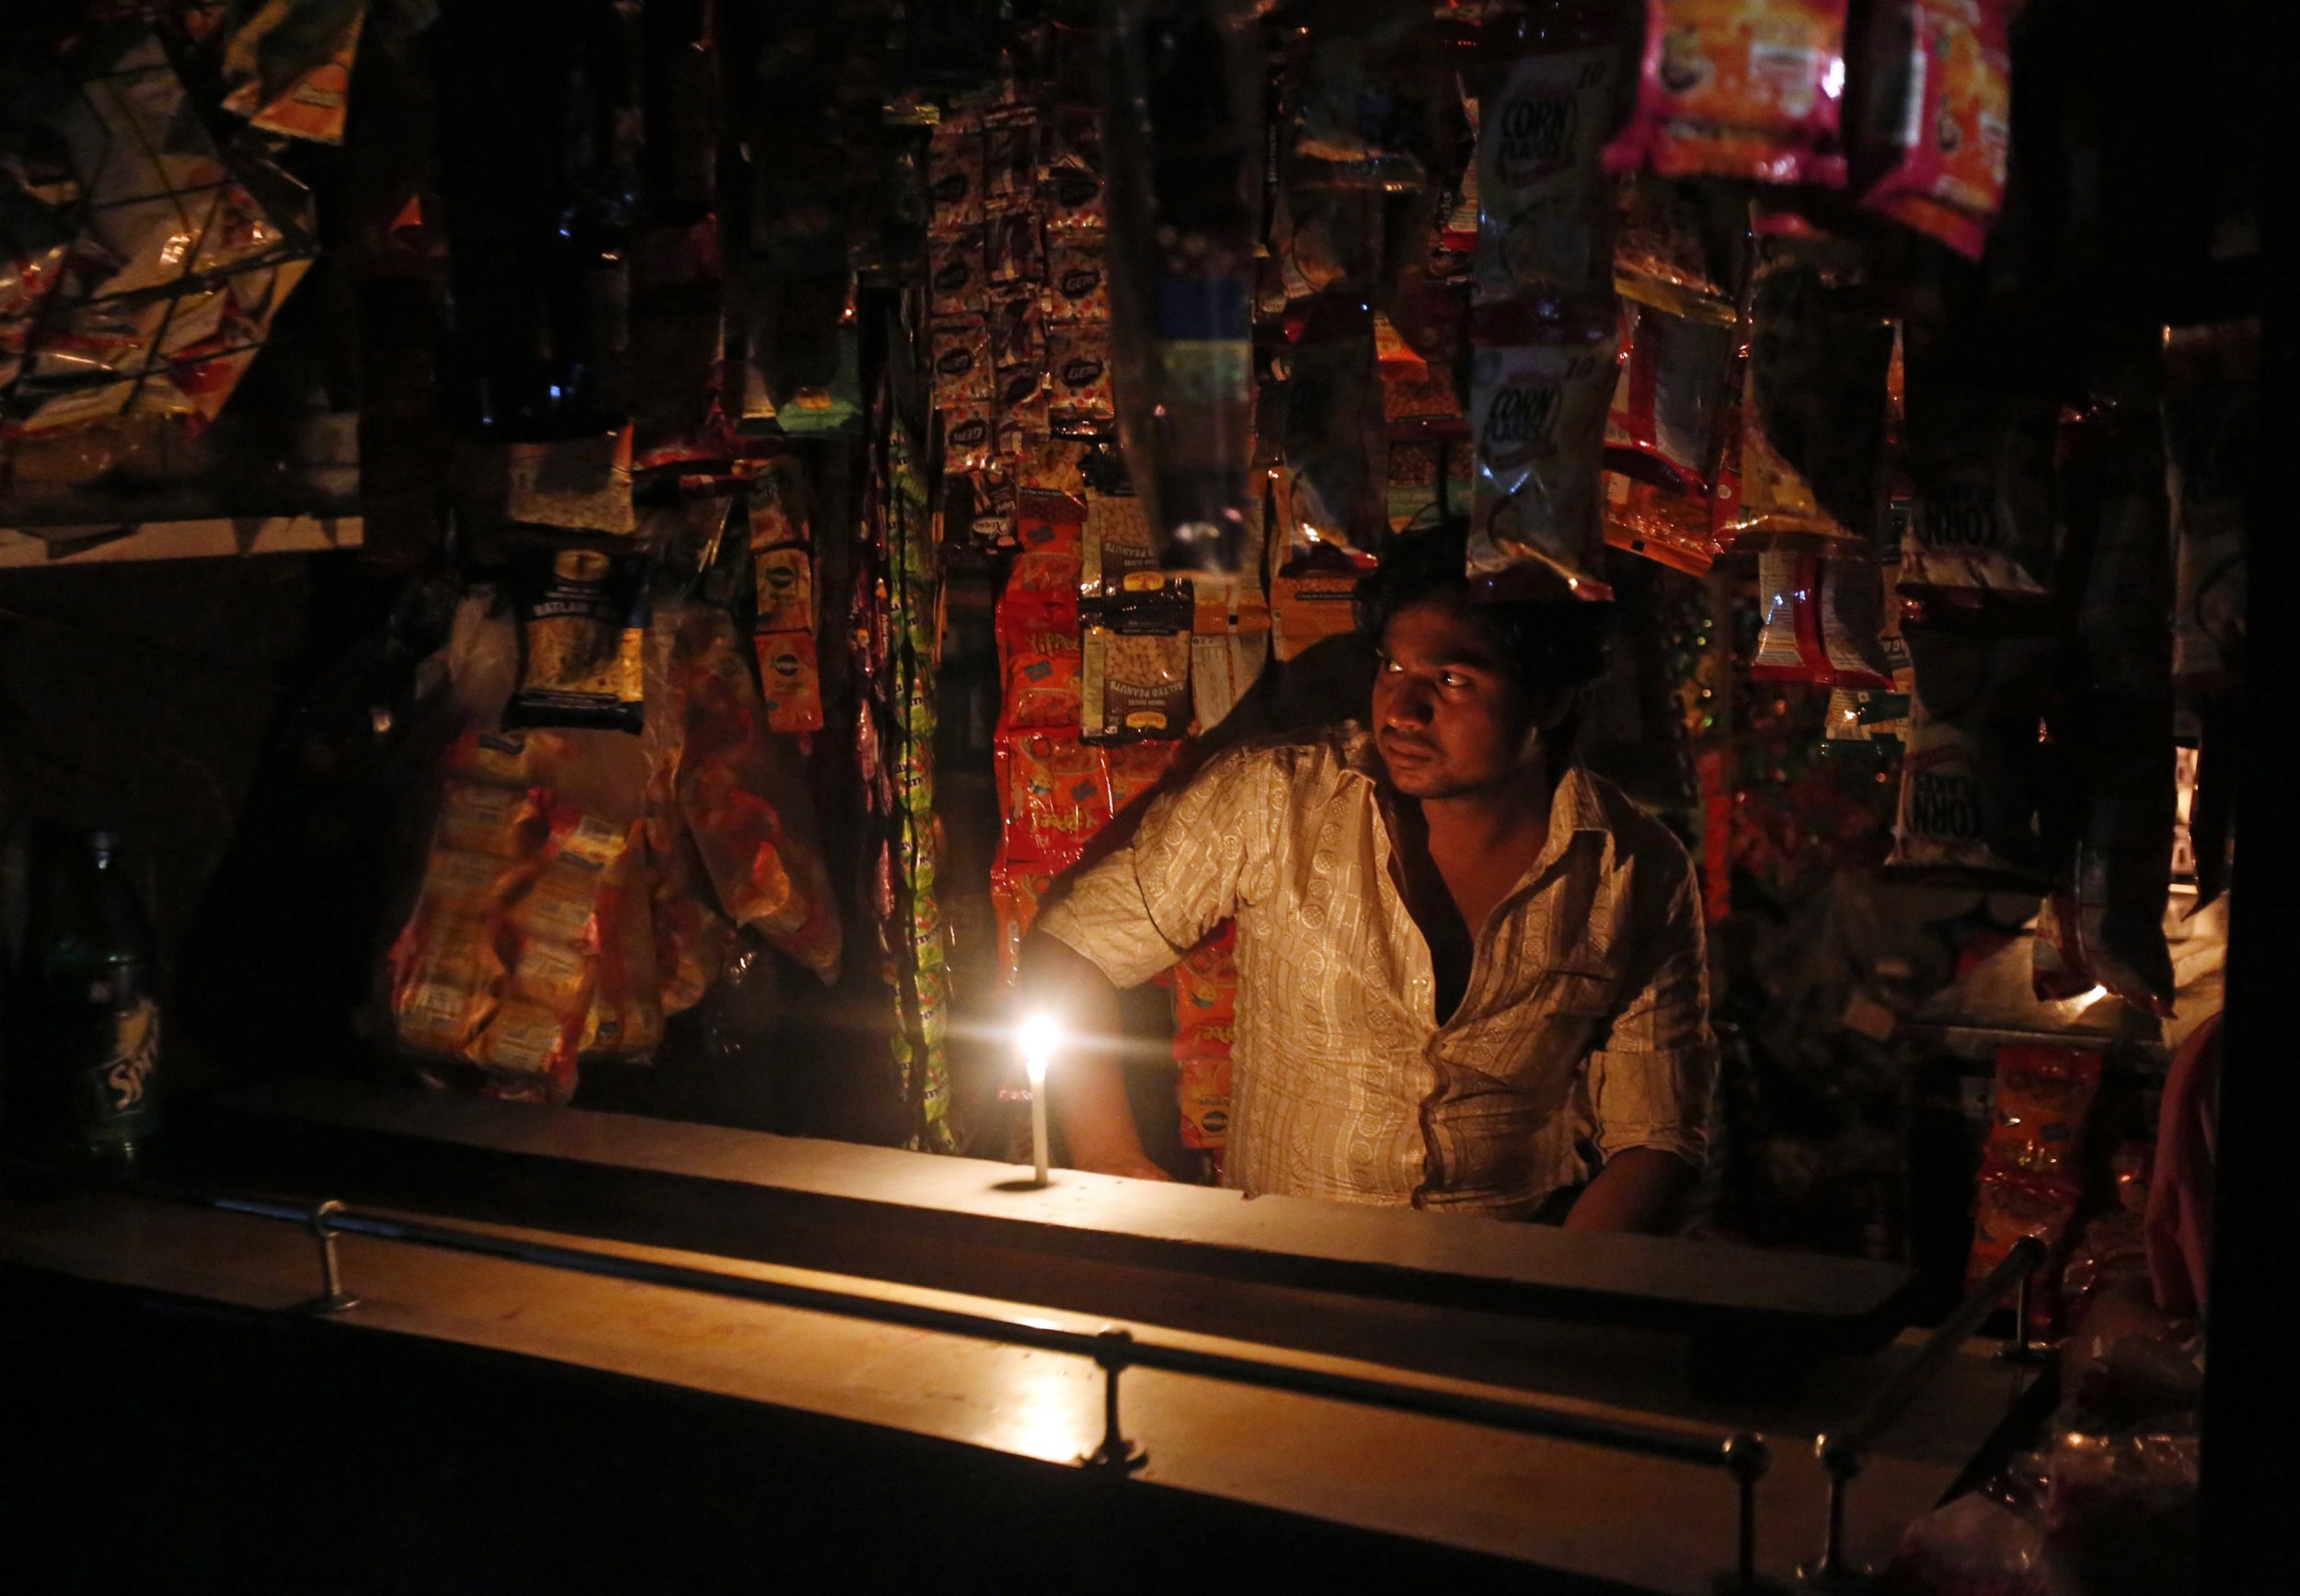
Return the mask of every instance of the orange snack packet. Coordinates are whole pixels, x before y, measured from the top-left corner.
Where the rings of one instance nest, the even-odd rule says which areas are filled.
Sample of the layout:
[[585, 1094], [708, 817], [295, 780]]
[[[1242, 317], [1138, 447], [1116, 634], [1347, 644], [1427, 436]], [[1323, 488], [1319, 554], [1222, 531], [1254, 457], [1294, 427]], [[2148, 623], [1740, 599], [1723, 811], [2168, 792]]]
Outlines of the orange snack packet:
[[1716, 176], [1774, 183], [1842, 187], [1847, 177], [1840, 139], [1847, 0], [1650, 0], [1636, 109], [1626, 130], [1604, 153], [1605, 166], [1616, 172], [1647, 166], [1664, 176]]

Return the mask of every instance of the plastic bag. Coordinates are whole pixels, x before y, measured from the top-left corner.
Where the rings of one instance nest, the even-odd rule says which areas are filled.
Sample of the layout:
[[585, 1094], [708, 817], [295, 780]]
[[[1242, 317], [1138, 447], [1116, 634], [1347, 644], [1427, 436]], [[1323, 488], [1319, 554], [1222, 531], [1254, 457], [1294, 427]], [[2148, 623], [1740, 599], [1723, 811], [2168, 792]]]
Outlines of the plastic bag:
[[1101, 751], [1084, 742], [1074, 731], [1001, 729], [994, 735], [994, 763], [1006, 821], [1005, 845], [1011, 863], [1030, 862], [1058, 872], [1075, 863], [1089, 840], [1110, 822], [1110, 815], [1109, 782]]
[[1909, 383], [1907, 436], [1914, 498], [1898, 580], [1910, 592], [1979, 595], [1998, 603], [2040, 601], [2048, 594], [2053, 569], [2055, 534], [2051, 500], [2053, 455], [2057, 412], [2052, 404], [1937, 379], [1926, 362], [1918, 361]]
[[1884, 443], [1894, 328], [1869, 304], [1856, 253], [1842, 240], [1774, 234], [1761, 237], [1752, 281], [1748, 350], [1739, 420], [1738, 502], [1731, 523], [1736, 545], [1872, 543], [1882, 515], [1885, 494]]
[[2032, 638], [2008, 638], [1993, 641], [1913, 628], [1908, 635], [1915, 682], [1890, 866], [1942, 871], [2034, 888], [2042, 885], [2044, 862], [2037, 829], [2038, 793], [2041, 774], [2038, 745], [2044, 645]]
[[1771, 183], [1842, 187], [1847, 172], [1840, 137], [1847, 0], [1652, 0], [1646, 8], [1646, 36], [1636, 106], [1627, 127], [1605, 152], [1606, 168], [1618, 171], [1647, 166], [1662, 175], [1739, 178]]
[[727, 917], [751, 929], [829, 984], [836, 981], [843, 949], [838, 911], [815, 837], [811, 805], [795, 750], [769, 729], [767, 706], [760, 699], [731, 624], [722, 613], [694, 606], [677, 616], [673, 668], [686, 734], [677, 775], [677, 798], [701, 861]]

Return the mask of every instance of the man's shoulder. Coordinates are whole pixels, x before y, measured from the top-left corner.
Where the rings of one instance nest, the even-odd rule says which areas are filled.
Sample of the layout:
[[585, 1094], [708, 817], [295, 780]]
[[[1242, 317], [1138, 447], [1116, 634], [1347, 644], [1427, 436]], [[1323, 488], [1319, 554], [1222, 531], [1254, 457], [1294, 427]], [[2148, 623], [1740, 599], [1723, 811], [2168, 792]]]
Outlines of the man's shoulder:
[[1691, 857], [1685, 844], [1671, 828], [1611, 780], [1580, 766], [1579, 772], [1612, 840], [1617, 861], [1673, 880], [1691, 874]]
[[1266, 734], [1237, 741], [1211, 755], [1201, 768], [1198, 779], [1269, 778], [1291, 788], [1336, 786], [1346, 773], [1364, 767], [1369, 741], [1365, 732], [1353, 722], [1342, 722], [1305, 731], [1287, 731]]

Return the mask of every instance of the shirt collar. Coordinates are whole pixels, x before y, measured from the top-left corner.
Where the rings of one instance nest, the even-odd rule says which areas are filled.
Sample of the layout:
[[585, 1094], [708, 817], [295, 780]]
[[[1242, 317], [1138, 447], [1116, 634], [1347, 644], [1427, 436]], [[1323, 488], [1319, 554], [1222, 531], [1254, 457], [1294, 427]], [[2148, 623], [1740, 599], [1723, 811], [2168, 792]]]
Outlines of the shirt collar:
[[[1593, 832], [1610, 836], [1611, 830], [1594, 781], [1577, 759], [1558, 782], [1552, 799], [1551, 835], [1565, 832]], [[1372, 731], [1357, 720], [1348, 720], [1340, 725], [1340, 753], [1343, 770], [1379, 785], [1384, 774]]]

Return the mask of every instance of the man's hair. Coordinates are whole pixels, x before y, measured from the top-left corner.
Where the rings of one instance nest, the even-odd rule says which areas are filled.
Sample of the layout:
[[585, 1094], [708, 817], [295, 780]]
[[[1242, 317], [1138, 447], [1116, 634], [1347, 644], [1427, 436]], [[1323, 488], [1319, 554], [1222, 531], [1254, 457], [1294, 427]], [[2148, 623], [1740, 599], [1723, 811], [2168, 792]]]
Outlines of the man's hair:
[[1456, 526], [1393, 538], [1380, 568], [1360, 582], [1354, 603], [1356, 626], [1370, 645], [1378, 648], [1388, 623], [1400, 613], [1421, 604], [1455, 607], [1468, 614], [1488, 634], [1511, 678], [1530, 698], [1585, 688], [1604, 674], [1613, 605], [1575, 599], [1496, 601], [1480, 599], [1466, 574], [1466, 532]]

